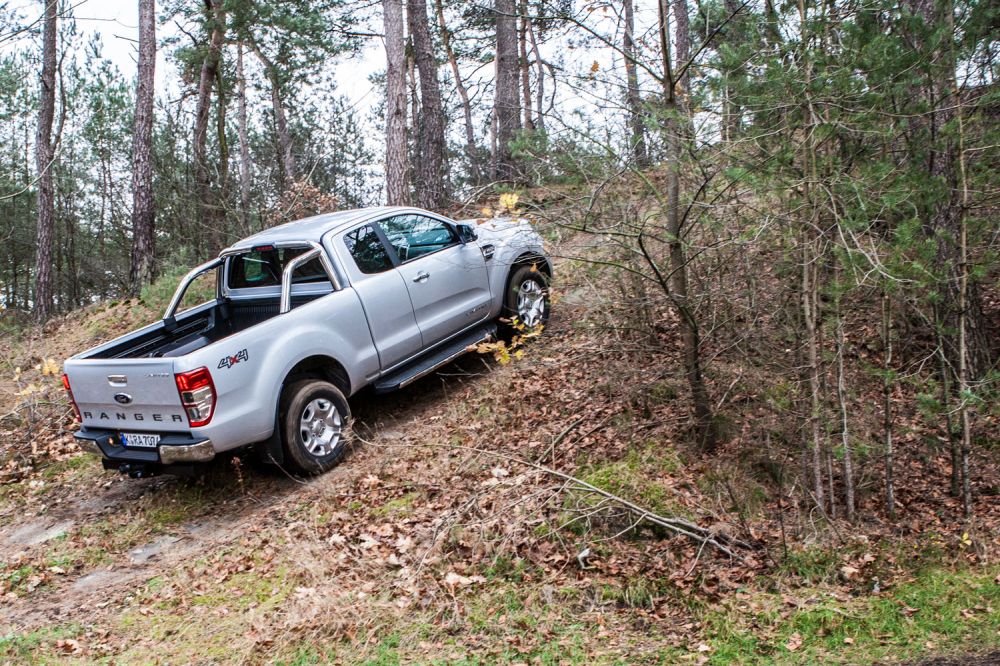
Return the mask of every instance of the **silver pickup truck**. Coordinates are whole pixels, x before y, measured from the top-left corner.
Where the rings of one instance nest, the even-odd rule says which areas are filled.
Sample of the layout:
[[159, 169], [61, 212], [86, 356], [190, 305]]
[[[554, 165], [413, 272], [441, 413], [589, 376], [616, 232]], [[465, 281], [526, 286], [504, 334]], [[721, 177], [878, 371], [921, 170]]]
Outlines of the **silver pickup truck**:
[[[321, 473], [336, 464], [345, 451], [351, 416], [347, 398], [370, 384], [378, 393], [403, 387], [464, 353], [469, 346], [494, 336], [500, 323], [514, 321], [530, 329], [544, 324], [549, 314], [548, 284], [553, 271], [540, 237], [527, 222], [514, 219], [459, 222], [416, 208], [384, 207], [330, 213], [275, 227], [234, 244], [215, 259], [195, 268], [181, 281], [162, 320], [66, 360], [63, 380], [81, 425], [75, 437], [84, 448], [103, 457], [104, 466], [136, 477], [189, 470], [227, 450], [254, 444], [266, 459], [305, 474]], [[178, 314], [177, 310], [188, 288], [198, 276], [215, 272], [216, 298]]]

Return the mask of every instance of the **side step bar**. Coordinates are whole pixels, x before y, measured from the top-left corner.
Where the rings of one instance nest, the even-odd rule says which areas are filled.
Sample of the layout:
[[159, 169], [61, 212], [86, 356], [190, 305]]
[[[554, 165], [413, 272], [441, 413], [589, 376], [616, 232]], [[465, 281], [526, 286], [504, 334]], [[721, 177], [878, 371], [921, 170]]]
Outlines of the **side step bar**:
[[402, 388], [434, 371], [466, 353], [468, 347], [496, 337], [496, 325], [491, 323], [474, 329], [419, 358], [386, 376], [381, 378], [374, 383], [374, 389], [376, 393], [384, 393]]

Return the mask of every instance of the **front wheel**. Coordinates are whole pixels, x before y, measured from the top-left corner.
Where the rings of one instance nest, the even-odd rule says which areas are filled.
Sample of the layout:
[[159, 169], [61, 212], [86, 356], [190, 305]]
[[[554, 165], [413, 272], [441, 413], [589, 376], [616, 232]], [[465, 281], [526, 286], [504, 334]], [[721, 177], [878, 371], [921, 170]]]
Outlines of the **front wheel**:
[[549, 278], [534, 265], [523, 265], [515, 269], [511, 275], [505, 296], [502, 318], [509, 333], [516, 334], [530, 333], [543, 327], [548, 322], [551, 306], [549, 288]]
[[306, 380], [290, 385], [285, 389], [282, 400], [283, 438], [286, 461], [294, 471], [304, 474], [320, 474], [335, 466], [345, 454], [349, 439], [351, 414], [347, 400], [341, 391], [331, 383], [319, 380]]

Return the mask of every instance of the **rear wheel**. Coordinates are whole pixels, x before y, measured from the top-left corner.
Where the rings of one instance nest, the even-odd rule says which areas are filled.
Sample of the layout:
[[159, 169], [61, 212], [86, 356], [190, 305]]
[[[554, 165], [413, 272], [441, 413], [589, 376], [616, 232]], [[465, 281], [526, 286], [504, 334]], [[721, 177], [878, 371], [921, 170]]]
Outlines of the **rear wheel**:
[[297, 472], [305, 474], [321, 474], [336, 465], [344, 455], [349, 441], [351, 413], [348, 403], [342, 392], [330, 382], [310, 379], [295, 383], [286, 388], [283, 395], [282, 421], [285, 456], [286, 462]]
[[514, 269], [511, 275], [505, 296], [502, 317], [506, 333], [510, 335], [527, 333], [540, 329], [548, 322], [551, 307], [548, 276], [538, 269], [536, 265], [522, 265]]

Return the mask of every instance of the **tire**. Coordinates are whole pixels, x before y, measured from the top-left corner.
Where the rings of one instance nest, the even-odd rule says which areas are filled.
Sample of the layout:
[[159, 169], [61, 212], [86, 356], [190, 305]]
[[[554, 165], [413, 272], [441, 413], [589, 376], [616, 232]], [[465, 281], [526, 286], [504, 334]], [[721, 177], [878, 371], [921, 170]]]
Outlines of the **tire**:
[[342, 459], [347, 450], [350, 439], [351, 414], [349, 405], [343, 393], [331, 383], [313, 378], [290, 384], [284, 391], [282, 397], [281, 421], [286, 465], [293, 471], [301, 474], [316, 475], [328, 471]]
[[532, 264], [515, 266], [508, 281], [501, 318], [502, 331], [505, 337], [532, 332], [548, 323], [551, 307], [548, 276]]

